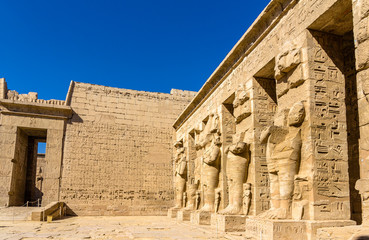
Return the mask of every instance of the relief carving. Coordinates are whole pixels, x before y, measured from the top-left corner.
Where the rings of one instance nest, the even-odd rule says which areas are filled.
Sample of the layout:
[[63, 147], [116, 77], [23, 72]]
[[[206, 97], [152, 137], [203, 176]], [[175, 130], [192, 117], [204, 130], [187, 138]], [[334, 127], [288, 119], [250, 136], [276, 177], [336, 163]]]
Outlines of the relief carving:
[[235, 100], [233, 101], [234, 115], [236, 119], [236, 124], [238, 124], [251, 115], [251, 106], [250, 101], [247, 101], [250, 99], [250, 95], [249, 92], [246, 91], [244, 86], [242, 85], [241, 84], [235, 94]]
[[243, 184], [243, 213], [244, 215], [248, 215], [251, 203], [252, 195], [251, 189], [251, 185], [250, 183], [247, 183]]

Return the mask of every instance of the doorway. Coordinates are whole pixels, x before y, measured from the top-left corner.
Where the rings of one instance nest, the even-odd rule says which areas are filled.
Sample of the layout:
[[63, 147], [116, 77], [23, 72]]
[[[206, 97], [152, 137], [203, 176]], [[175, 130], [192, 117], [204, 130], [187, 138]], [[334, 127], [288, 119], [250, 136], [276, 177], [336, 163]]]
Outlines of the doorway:
[[15, 147], [15, 153], [12, 161], [13, 163], [11, 185], [9, 195], [9, 206], [21, 206], [25, 205], [30, 206], [39, 206], [41, 205], [43, 193], [42, 188], [44, 169], [46, 162], [46, 157], [45, 153], [46, 148], [47, 130], [45, 129], [18, 128]]

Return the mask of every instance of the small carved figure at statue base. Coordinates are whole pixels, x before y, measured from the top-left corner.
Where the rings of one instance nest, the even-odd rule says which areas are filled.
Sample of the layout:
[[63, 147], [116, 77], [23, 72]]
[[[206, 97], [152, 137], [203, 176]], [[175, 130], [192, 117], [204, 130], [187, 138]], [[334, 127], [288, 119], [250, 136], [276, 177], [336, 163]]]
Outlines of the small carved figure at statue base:
[[251, 185], [250, 183], [246, 183], [244, 184], [243, 197], [243, 213], [244, 215], [248, 215], [250, 207], [252, 195], [251, 190]]

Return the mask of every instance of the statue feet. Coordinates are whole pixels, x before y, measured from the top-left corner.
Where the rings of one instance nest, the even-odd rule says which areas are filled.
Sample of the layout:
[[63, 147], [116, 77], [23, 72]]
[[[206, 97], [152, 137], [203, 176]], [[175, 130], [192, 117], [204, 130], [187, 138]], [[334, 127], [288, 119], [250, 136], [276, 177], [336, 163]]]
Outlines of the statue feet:
[[272, 208], [267, 211], [259, 215], [258, 214], [258, 218], [269, 219], [287, 219], [288, 215], [287, 209], [283, 208]]
[[218, 214], [227, 215], [237, 215], [241, 214], [241, 208], [237, 206], [233, 205], [228, 205], [226, 208], [218, 212]]
[[195, 209], [195, 205], [188, 205], [188, 206], [183, 209], [185, 210], [194, 210]]
[[181, 209], [182, 207], [183, 206], [177, 204], [177, 206], [176, 204], [173, 208], [172, 206], [172, 209]]
[[209, 204], [206, 204], [198, 211], [203, 212], [214, 212], [214, 208]]

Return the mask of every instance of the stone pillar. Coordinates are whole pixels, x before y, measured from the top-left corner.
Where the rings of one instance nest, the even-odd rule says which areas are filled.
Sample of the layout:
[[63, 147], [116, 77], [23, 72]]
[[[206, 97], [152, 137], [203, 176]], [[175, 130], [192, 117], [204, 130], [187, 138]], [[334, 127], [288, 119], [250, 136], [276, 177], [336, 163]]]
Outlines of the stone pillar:
[[307, 45], [309, 84], [310, 97], [309, 102], [311, 112], [310, 117], [312, 153], [311, 158], [312, 175], [311, 192], [309, 193], [310, 209], [309, 213], [311, 220], [350, 220], [350, 200], [348, 166], [347, 125], [346, 116], [345, 93], [345, 77], [342, 71], [343, 67], [342, 40], [340, 37], [320, 32], [311, 31], [307, 33]]
[[0, 99], [6, 99], [7, 88], [7, 84], [5, 80], [5, 78], [0, 78]]
[[[60, 191], [61, 171], [63, 148], [63, 139], [64, 135], [63, 126], [58, 129], [48, 129], [47, 134], [46, 156], [47, 158], [45, 169], [43, 188], [45, 190], [43, 191], [44, 195], [42, 201], [42, 205], [45, 206], [51, 202], [60, 200]], [[63, 124], [64, 126], [64, 122], [60, 122], [59, 125]]]
[[360, 173], [361, 178], [356, 182], [356, 188], [360, 193], [362, 197], [362, 225], [369, 225], [369, 173], [369, 98], [368, 93], [369, 95], [369, 2], [364, 0], [353, 0], [353, 17], [354, 31], [355, 51], [357, 78], [358, 108], [359, 116], [359, 126], [360, 130], [359, 151]]

